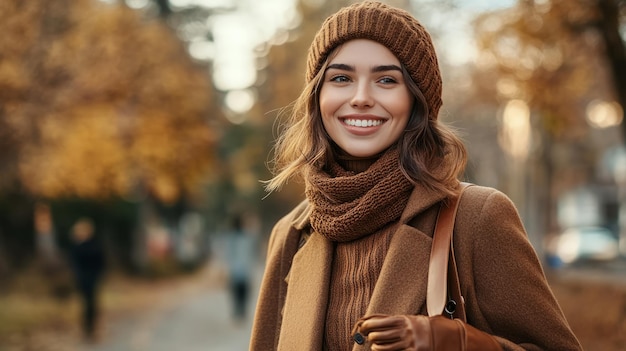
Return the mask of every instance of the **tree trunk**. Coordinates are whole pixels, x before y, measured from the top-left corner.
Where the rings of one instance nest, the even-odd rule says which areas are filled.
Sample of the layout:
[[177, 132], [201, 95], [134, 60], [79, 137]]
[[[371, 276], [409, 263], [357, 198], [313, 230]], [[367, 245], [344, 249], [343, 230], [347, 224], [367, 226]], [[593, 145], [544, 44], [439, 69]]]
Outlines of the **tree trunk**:
[[[622, 107], [622, 110], [626, 110], [626, 47], [619, 31], [620, 25], [620, 6], [621, 0], [598, 0], [598, 9], [601, 14], [601, 18], [597, 25], [598, 30], [605, 42], [606, 56], [613, 74], [612, 76], [616, 94], [618, 101]], [[621, 125], [622, 134], [624, 143], [626, 143], [626, 121], [623, 121]]]

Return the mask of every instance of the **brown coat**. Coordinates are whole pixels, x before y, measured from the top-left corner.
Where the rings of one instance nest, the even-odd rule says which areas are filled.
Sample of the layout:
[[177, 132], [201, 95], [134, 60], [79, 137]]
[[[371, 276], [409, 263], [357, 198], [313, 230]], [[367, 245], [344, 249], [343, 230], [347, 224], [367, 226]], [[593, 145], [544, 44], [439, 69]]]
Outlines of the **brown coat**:
[[[462, 293], [465, 299], [468, 323], [483, 331], [496, 336], [505, 350], [582, 350], [580, 345], [568, 325], [548, 285], [539, 261], [527, 237], [514, 205], [503, 193], [490, 188], [474, 186], [466, 190], [460, 202], [454, 234], [454, 244]], [[258, 351], [281, 350], [289, 351], [304, 350], [318, 351], [322, 349], [326, 307], [333, 245], [316, 232], [299, 248], [300, 232], [308, 226], [309, 207], [306, 200], [276, 224], [269, 242], [266, 270], [262, 285], [253, 327], [250, 350]], [[425, 303], [428, 266], [432, 236], [439, 201], [444, 197], [440, 194], [428, 194], [416, 187], [401, 218], [401, 222], [413, 218], [410, 225], [402, 225], [394, 235], [366, 314], [427, 314]], [[366, 346], [355, 345], [353, 350], [368, 350]]]

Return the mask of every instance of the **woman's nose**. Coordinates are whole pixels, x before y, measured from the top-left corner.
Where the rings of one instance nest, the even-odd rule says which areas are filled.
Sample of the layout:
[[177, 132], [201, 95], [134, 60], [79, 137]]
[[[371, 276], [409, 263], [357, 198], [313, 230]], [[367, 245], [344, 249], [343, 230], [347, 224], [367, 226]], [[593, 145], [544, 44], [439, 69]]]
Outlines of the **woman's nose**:
[[352, 97], [350, 102], [352, 107], [359, 108], [370, 107], [373, 105], [374, 101], [372, 94], [371, 88], [367, 82], [359, 82], [356, 86]]

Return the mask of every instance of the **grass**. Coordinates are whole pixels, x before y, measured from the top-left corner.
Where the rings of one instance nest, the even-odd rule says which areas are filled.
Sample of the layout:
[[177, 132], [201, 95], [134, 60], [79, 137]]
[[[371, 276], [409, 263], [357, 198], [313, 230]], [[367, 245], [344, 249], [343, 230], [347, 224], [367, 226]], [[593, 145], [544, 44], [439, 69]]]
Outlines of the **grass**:
[[40, 296], [36, 297], [23, 294], [13, 293], [0, 299], [0, 340], [12, 334], [27, 330], [31, 330], [46, 326], [53, 326], [60, 327], [73, 325], [77, 323], [78, 305], [73, 299], [69, 301], [60, 301]]
[[[10, 283], [9, 287], [0, 296], [0, 340], [8, 334], [35, 328], [42, 324], [48, 324], [52, 323], [57, 325], [70, 324], [74, 322], [72, 316], [78, 307], [74, 300], [67, 296], [63, 298], [57, 298], [53, 296], [53, 292], [50, 288], [48, 276], [34, 269], [30, 269], [16, 276]], [[69, 293], [69, 285], [65, 290]]]
[[623, 282], [609, 281], [595, 281], [588, 279], [560, 279], [556, 278], [551, 281], [551, 286], [560, 305], [572, 329], [580, 341], [585, 350], [620, 351], [626, 349], [626, 284], [624, 278], [614, 279]]

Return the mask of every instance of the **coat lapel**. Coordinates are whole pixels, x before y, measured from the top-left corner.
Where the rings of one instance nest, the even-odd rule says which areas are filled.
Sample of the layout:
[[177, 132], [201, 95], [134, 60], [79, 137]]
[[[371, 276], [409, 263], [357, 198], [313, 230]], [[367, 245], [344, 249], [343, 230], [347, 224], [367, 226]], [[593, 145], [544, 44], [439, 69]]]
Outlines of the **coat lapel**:
[[283, 313], [283, 321], [279, 341], [278, 350], [290, 351], [295, 350], [306, 350], [317, 351], [322, 349], [322, 343], [327, 306], [333, 247], [332, 243], [321, 235], [314, 232], [303, 247], [298, 251], [294, 257], [288, 280], [288, 288]]
[[[379, 313], [388, 314], [417, 314], [425, 310], [427, 275], [436, 211], [427, 211], [444, 198], [446, 194], [433, 192], [417, 185], [410, 197], [406, 207], [400, 218], [400, 225], [391, 240], [389, 249], [367, 310], [367, 314]], [[419, 216], [419, 229], [406, 223]]]
[[369, 305], [366, 314], [380, 313], [387, 314], [417, 314], [424, 308], [426, 296], [426, 286], [431, 242], [432, 240], [429, 236], [410, 226], [402, 224], [393, 237]]

